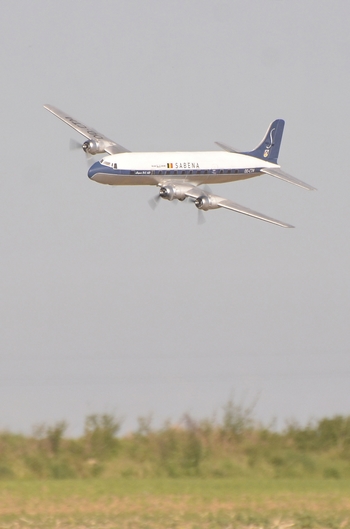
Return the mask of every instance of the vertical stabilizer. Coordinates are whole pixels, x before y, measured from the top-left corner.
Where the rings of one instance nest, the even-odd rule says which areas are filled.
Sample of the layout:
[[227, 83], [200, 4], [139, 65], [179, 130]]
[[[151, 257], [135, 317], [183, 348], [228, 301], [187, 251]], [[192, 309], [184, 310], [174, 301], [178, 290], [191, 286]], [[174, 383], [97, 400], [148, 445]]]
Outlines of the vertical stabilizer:
[[253, 156], [260, 159], [277, 164], [278, 157], [285, 123], [283, 119], [277, 119], [271, 123], [263, 140], [253, 151], [241, 153], [243, 154]]

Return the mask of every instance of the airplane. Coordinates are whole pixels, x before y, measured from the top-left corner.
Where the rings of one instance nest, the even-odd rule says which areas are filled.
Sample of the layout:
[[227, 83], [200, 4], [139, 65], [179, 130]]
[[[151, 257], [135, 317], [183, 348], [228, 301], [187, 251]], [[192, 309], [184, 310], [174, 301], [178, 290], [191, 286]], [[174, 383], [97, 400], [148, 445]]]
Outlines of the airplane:
[[86, 140], [81, 146], [85, 153], [90, 155], [107, 154], [107, 156], [92, 164], [88, 171], [89, 178], [96, 182], [111, 185], [153, 185], [159, 187], [159, 193], [157, 197], [171, 201], [175, 200], [182, 201], [189, 198], [200, 211], [223, 208], [247, 215], [286, 228], [293, 228], [294, 226], [249, 209], [200, 187], [204, 184], [216, 184], [243, 180], [267, 174], [308, 190], [314, 190], [315, 188], [281, 170], [277, 162], [285, 123], [283, 119], [277, 119], [271, 123], [261, 143], [252, 151], [240, 152], [220, 142], [215, 142], [223, 151], [183, 152], [131, 152], [107, 137], [51, 105], [43, 105], [46, 109], [84, 136]]

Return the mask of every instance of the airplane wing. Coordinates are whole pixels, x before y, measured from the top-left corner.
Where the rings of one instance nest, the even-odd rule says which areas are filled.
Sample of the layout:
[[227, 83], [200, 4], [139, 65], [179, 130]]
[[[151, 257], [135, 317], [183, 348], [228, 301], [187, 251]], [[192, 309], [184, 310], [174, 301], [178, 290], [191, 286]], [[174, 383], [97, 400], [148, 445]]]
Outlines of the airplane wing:
[[103, 145], [103, 152], [110, 154], [116, 154], [130, 151], [96, 131], [96, 130], [83, 124], [62, 111], [51, 105], [44, 105], [44, 109], [45, 108], [60, 119], [70, 126], [82, 135], [90, 140], [95, 140]]
[[317, 190], [314, 187], [290, 175], [279, 169], [271, 168], [262, 168], [260, 172], [265, 173], [298, 186], [308, 190]]
[[225, 199], [218, 203], [219, 207], [221, 207], [247, 215], [255, 218], [287, 228], [295, 228], [291, 225], [270, 217], [257, 212], [245, 207], [239, 205], [229, 200]]
[[198, 208], [201, 209], [209, 209], [224, 208], [262, 220], [282, 227], [289, 228], [295, 228], [291, 225], [270, 217], [245, 207], [237, 204], [229, 200], [219, 196], [210, 194], [205, 192], [199, 187], [193, 187], [188, 190], [184, 193], [187, 197], [200, 200], [203, 197], [207, 197], [209, 200], [209, 204], [210, 204], [208, 208]]

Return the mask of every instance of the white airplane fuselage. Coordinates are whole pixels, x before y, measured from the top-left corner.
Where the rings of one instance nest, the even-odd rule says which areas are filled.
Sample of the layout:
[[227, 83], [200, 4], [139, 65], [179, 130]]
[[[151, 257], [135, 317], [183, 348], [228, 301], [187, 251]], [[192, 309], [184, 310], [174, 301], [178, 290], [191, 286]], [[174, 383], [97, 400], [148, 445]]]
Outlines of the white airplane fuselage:
[[204, 152], [159, 152], [121, 153], [104, 157], [102, 160], [92, 165], [88, 172], [89, 177], [96, 182], [112, 185], [155, 185], [171, 181], [175, 183], [178, 181], [192, 183], [196, 185], [204, 183], [211, 184], [237, 181], [259, 176], [262, 168], [278, 168], [278, 165], [248, 155], [216, 151]]

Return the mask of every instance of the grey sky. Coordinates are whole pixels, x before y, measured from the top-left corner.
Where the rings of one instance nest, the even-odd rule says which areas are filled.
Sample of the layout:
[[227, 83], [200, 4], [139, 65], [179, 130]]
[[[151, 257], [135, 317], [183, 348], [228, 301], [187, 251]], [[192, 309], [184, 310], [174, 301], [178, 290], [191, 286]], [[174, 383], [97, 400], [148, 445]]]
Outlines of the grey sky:
[[[3, 5], [0, 22], [1, 108], [1, 147], [0, 318], [0, 427], [29, 432], [32, 424], [68, 419], [71, 433], [80, 433], [86, 413], [110, 411], [125, 416], [125, 429], [134, 427], [137, 416], [153, 412], [157, 423], [168, 417], [176, 419], [186, 410], [201, 418], [219, 409], [232, 394], [248, 403], [260, 394], [255, 414], [262, 420], [295, 418], [301, 421], [335, 413], [350, 414], [349, 304], [349, 208], [348, 139], [350, 75], [349, 66], [349, 4], [339, 1], [244, 0], [138, 1], [13, 1]], [[83, 152], [69, 150], [69, 139], [81, 137], [41, 107], [45, 103], [53, 104], [100, 131], [131, 150], [213, 150], [216, 139], [246, 150], [256, 147], [273, 118], [285, 118], [286, 126], [279, 160], [283, 169], [319, 189], [311, 193], [269, 177], [214, 187], [216, 191], [241, 204], [296, 225], [296, 230], [285, 230], [226, 210], [205, 213], [206, 223], [198, 227], [195, 207], [162, 201], [154, 212], [147, 202], [157, 191], [150, 187], [108, 187], [89, 181]]]

